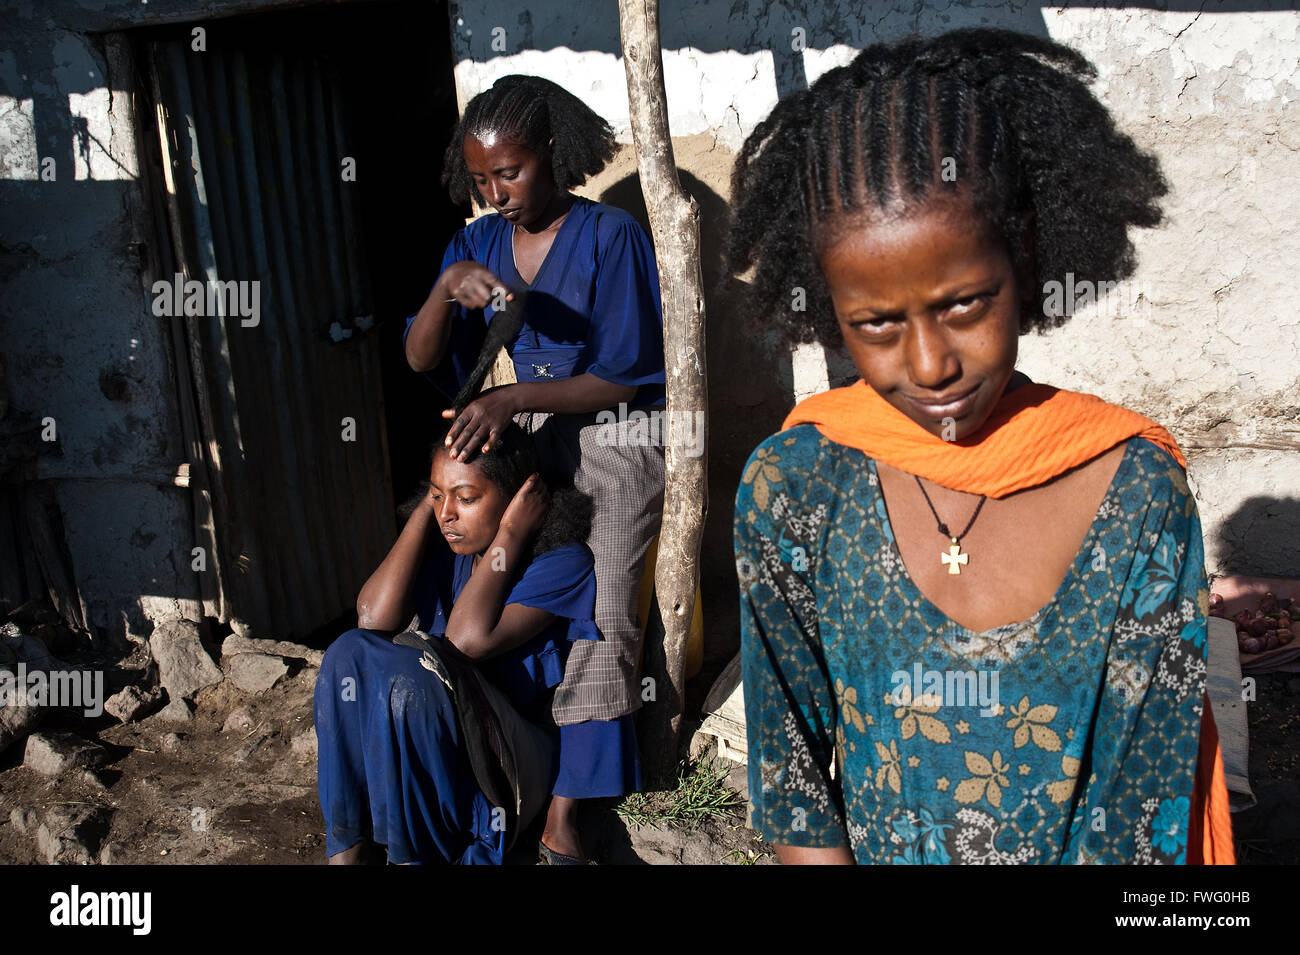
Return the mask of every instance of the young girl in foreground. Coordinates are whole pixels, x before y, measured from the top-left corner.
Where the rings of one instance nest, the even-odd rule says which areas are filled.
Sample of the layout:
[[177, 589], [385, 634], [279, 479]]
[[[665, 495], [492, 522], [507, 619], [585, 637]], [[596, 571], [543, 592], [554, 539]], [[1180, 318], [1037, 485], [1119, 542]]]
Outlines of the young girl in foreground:
[[[1033, 383], [1015, 370], [1018, 335], [1062, 323], [1044, 310], [1046, 282], [1120, 280], [1134, 271], [1128, 227], [1155, 225], [1164, 188], [1156, 161], [1138, 150], [1086, 88], [1091, 65], [1060, 44], [1002, 31], [972, 30], [873, 48], [780, 105], [746, 142], [733, 177], [737, 216], [729, 247], [734, 272], [754, 268], [755, 315], [782, 315], [797, 340], [843, 343], [863, 380], [801, 402], [778, 433], [758, 446], [742, 475], [735, 516], [750, 784], [755, 825], [786, 863], [1179, 863], [1232, 855], [1217, 738], [1204, 700], [1207, 590], [1199, 519], [1178, 448], [1160, 425], [1097, 398]], [[795, 288], [806, 289], [807, 312], [790, 310]]]
[[[500, 864], [513, 835], [477, 783], [456, 709], [442, 681], [421, 663], [421, 651], [393, 643], [392, 634], [408, 626], [450, 643], [498, 687], [522, 716], [541, 726], [549, 725], [550, 692], [560, 683], [571, 642], [599, 639], [594, 622], [595, 585], [590, 552], [582, 542], [588, 531], [590, 502], [570, 490], [548, 499], [529, 438], [514, 425], [504, 428], [493, 451], [458, 461], [445, 446], [433, 452], [429, 490], [415, 507], [387, 557], [362, 588], [357, 601], [359, 627], [342, 635], [326, 652], [315, 690], [315, 724], [319, 742], [318, 786], [326, 825], [326, 845], [330, 863], [368, 862], [381, 845], [392, 863]], [[541, 805], [554, 777], [521, 779], [526, 803]]]

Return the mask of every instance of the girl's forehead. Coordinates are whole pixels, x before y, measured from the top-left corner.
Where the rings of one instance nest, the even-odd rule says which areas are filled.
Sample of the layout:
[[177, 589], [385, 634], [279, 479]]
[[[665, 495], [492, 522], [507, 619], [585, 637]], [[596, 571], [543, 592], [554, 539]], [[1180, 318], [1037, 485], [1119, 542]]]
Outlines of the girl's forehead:
[[516, 138], [499, 130], [490, 130], [466, 134], [463, 146], [466, 162], [473, 163], [480, 159], [491, 167], [509, 159], [519, 160], [534, 155], [533, 150]]
[[461, 462], [453, 458], [449, 448], [440, 445], [432, 461], [430, 472], [430, 482], [440, 487], [464, 485], [481, 486], [487, 483], [483, 477], [477, 463], [480, 456], [476, 455], [470, 462]]
[[914, 236], [952, 232], [978, 236], [988, 241], [997, 241], [997, 231], [971, 198], [960, 194], [951, 194], [904, 202], [895, 200], [882, 207], [871, 206], [840, 212], [825, 217], [816, 223], [815, 247], [823, 255], [833, 247], [844, 244], [846, 240], [856, 243], [868, 237], [888, 238], [902, 234]]

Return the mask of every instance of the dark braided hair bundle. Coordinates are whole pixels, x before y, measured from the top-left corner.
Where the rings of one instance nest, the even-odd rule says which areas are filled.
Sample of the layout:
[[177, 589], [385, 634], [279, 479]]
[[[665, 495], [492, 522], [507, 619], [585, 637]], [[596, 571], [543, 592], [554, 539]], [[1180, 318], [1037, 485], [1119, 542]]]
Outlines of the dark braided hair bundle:
[[[867, 47], [851, 64], [828, 71], [809, 89], [781, 101], [745, 141], [732, 175], [733, 222], [728, 241], [728, 270], [735, 275], [753, 269], [748, 307], [761, 315], [780, 316], [792, 341], [839, 345], [841, 338], [828, 290], [817, 264], [819, 246], [852, 216], [906, 210], [935, 199], [964, 198], [1038, 287], [1021, 316], [1021, 333], [1062, 325], [1066, 316], [1046, 314], [1044, 284], [1073, 273], [1076, 281], [1115, 281], [1132, 275], [1136, 264], [1128, 228], [1157, 226], [1162, 218], [1157, 200], [1168, 192], [1156, 158], [1138, 149], [1087, 87], [1096, 70], [1081, 54], [1056, 42], [1004, 30], [977, 28]], [[805, 290], [805, 311], [793, 310], [795, 288]]]
[[502, 77], [490, 88], [474, 97], [467, 106], [464, 115], [455, 128], [445, 154], [442, 181], [455, 204], [468, 205], [471, 197], [480, 204], [485, 204], [467, 170], [463, 153], [464, 138], [472, 135], [481, 140], [493, 137], [521, 143], [539, 156], [549, 156], [555, 187], [563, 192], [580, 185], [604, 168], [616, 151], [612, 127], [573, 94], [543, 78], [519, 74]]

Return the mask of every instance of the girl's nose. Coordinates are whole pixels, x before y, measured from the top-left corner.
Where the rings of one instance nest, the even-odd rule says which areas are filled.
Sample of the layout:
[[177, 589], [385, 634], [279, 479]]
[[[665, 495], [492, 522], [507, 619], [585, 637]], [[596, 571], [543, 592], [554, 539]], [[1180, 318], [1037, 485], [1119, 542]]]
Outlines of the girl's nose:
[[491, 204], [497, 207], [501, 207], [505, 205], [508, 197], [505, 191], [499, 183], [494, 181], [489, 184], [489, 200]]
[[939, 389], [960, 374], [960, 365], [946, 334], [937, 322], [923, 318], [909, 323], [906, 353], [911, 380], [917, 385], [926, 388]]
[[454, 517], [455, 512], [452, 503], [452, 497], [449, 495], [444, 497], [439, 510], [439, 520], [444, 524]]

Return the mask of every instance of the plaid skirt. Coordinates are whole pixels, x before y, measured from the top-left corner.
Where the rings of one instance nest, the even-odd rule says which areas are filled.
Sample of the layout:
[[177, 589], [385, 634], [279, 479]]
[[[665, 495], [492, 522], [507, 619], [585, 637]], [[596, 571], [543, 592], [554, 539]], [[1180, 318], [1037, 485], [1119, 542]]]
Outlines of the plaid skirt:
[[573, 481], [574, 488], [594, 498], [592, 529], [587, 543], [595, 558], [596, 596], [595, 621], [604, 639], [575, 641], [566, 664], [564, 680], [555, 692], [551, 713], [557, 725], [569, 725], [591, 720], [614, 720], [641, 708], [640, 670], [643, 633], [638, 616], [638, 598], [647, 550], [660, 531], [665, 479], [664, 451], [661, 438], [648, 417], [629, 421], [633, 414], [621, 415], [616, 423], [601, 423], [597, 413], [570, 415], [524, 413], [515, 420], [533, 436], [543, 468]]

